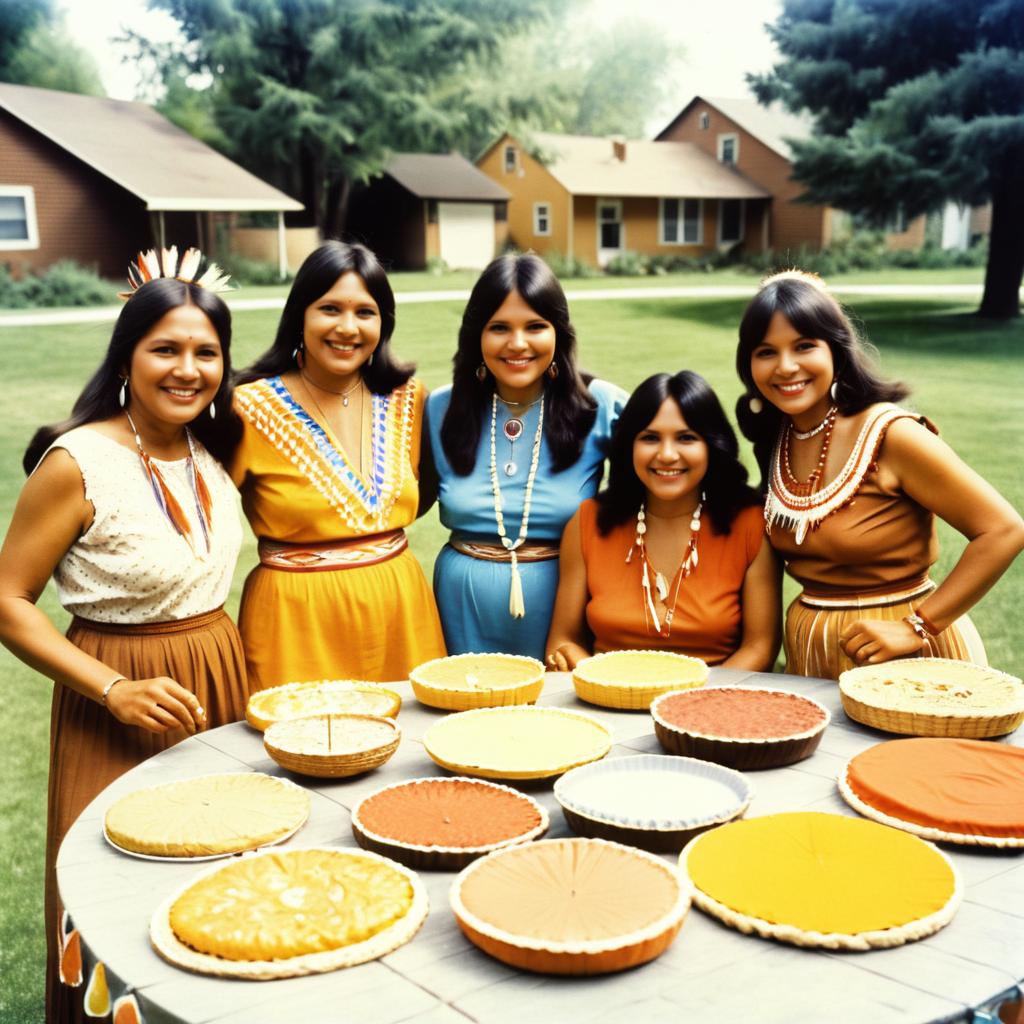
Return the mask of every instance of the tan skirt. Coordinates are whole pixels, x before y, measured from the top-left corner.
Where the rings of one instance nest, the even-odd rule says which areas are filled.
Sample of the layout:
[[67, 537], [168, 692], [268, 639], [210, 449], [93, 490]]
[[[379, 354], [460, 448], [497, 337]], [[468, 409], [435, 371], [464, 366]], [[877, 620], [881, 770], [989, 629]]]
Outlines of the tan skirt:
[[[55, 863], [61, 841], [80, 813], [105, 787], [129, 769], [187, 737], [182, 728], [159, 734], [121, 724], [106, 708], [63, 685], [55, 684], [52, 703], [45, 881], [45, 921], [47, 944], [47, 1022], [82, 1020], [83, 986], [73, 990], [59, 982], [57, 939], [61, 908], [56, 884]], [[171, 622], [134, 626], [96, 623], [74, 618], [66, 636], [78, 647], [131, 680], [167, 676], [198, 696], [211, 728], [243, 719], [248, 695], [241, 642], [236, 626], [222, 609], [218, 610]]]
[[[849, 604], [820, 607], [805, 602], [806, 595], [802, 594], [791, 604], [787, 612], [785, 635], [786, 671], [791, 674], [837, 680], [842, 672], [858, 666], [840, 649], [839, 637], [848, 625], [858, 620], [898, 621], [913, 612], [932, 590], [928, 589], [909, 598], [881, 604], [884, 599], [850, 599]], [[987, 665], [987, 658], [981, 638], [968, 616], [963, 616], [936, 637], [930, 638], [916, 656], [945, 658]]]

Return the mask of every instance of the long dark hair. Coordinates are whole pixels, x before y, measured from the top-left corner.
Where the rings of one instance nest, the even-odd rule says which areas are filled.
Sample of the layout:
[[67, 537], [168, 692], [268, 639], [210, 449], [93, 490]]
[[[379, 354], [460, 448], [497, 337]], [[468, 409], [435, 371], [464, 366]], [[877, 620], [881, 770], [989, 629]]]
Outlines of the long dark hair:
[[706, 494], [705, 506], [716, 534], [728, 534], [737, 515], [743, 508], [761, 504], [761, 498], [747, 482], [747, 471], [740, 461], [737, 438], [716, 395], [705, 379], [695, 372], [685, 370], [672, 375], [661, 373], [649, 377], [636, 388], [624, 408], [614, 428], [610, 447], [608, 485], [598, 495], [597, 526], [602, 535], [635, 517], [647, 492], [634, 470], [633, 451], [635, 439], [654, 419], [665, 400], [671, 398], [676, 404], [688, 427], [701, 436], [708, 448], [708, 467], [700, 487]]
[[[909, 396], [910, 388], [902, 382], [883, 380], [873, 364], [873, 351], [862, 339], [839, 303], [815, 276], [797, 271], [788, 271], [766, 280], [748, 306], [740, 323], [736, 369], [748, 392], [737, 401], [736, 413], [741, 432], [751, 441], [762, 475], [762, 489], [766, 483], [769, 461], [784, 418], [782, 413], [761, 395], [753, 381], [751, 365], [752, 354], [763, 341], [773, 315], [780, 311], [802, 337], [826, 341], [832, 354], [836, 391], [834, 401], [841, 415], [853, 415], [878, 402], [898, 402]], [[752, 412], [748, 403], [751, 397], [761, 398], [763, 409], [758, 413]]]
[[195, 283], [162, 277], [146, 282], [128, 299], [116, 321], [104, 359], [75, 402], [70, 417], [61, 423], [39, 427], [22, 458], [25, 474], [31, 473], [46, 450], [60, 435], [76, 427], [111, 418], [120, 413], [119, 393], [122, 386], [124, 368], [129, 365], [136, 345], [159, 320], [173, 309], [190, 304], [199, 308], [209, 319], [219, 338], [223, 359], [224, 375], [213, 400], [216, 407], [216, 418], [211, 418], [207, 409], [188, 425], [192, 433], [223, 465], [228, 463], [241, 436], [241, 424], [233, 410], [230, 349], [232, 331], [230, 310], [218, 295]]
[[545, 406], [544, 429], [556, 473], [576, 463], [596, 417], [597, 404], [588, 389], [589, 378], [576, 365], [576, 333], [570, 320], [566, 296], [553, 272], [539, 256], [529, 253], [504, 255], [493, 261], [483, 272], [472, 290], [459, 330], [457, 351], [453, 359], [453, 381], [450, 403], [440, 430], [441, 443], [451, 466], [458, 475], [468, 475], [474, 467], [483, 422], [495, 389], [495, 382], [489, 372], [483, 382], [475, 375], [481, 363], [481, 338], [485, 325], [514, 290], [538, 316], [554, 325], [556, 339], [553, 365], [558, 369], [556, 378], [544, 377]]
[[395, 298], [385, 272], [374, 253], [363, 245], [332, 240], [323, 243], [306, 258], [297, 273], [286, 301], [272, 346], [249, 367], [239, 372], [236, 385], [278, 375], [296, 368], [295, 350], [303, 341], [304, 316], [308, 307], [327, 292], [342, 275], [350, 272], [358, 275], [378, 307], [381, 317], [380, 340], [370, 363], [364, 363], [360, 369], [365, 384], [374, 394], [387, 394], [408, 381], [416, 366], [396, 361], [389, 344], [395, 328]]

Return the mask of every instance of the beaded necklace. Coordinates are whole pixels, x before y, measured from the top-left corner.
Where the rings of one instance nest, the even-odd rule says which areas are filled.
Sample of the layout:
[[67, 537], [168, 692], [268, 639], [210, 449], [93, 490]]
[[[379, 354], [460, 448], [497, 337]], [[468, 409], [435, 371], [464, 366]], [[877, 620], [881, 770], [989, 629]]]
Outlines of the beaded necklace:
[[509, 614], [516, 619], [525, 617], [525, 607], [518, 565], [517, 549], [526, 541], [532, 496], [539, 460], [543, 428], [544, 404], [541, 402], [524, 497], [523, 512], [518, 537], [514, 543], [506, 534], [503, 517], [500, 484], [497, 469], [496, 443], [498, 396], [496, 392], [492, 395], [492, 411], [490, 435], [490, 472], [496, 524], [499, 538], [503, 546], [510, 554], [512, 576], [510, 589]]

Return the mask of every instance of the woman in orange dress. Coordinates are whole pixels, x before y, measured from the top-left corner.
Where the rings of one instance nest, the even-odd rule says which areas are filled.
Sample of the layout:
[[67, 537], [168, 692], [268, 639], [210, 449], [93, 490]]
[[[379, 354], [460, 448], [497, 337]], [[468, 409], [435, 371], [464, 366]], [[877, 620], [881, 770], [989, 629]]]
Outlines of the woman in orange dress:
[[[894, 405], [909, 394], [905, 385], [881, 379], [872, 368], [847, 316], [818, 277], [790, 270], [768, 279], [744, 312], [736, 368], [748, 391], [736, 406], [740, 427], [753, 444], [767, 487], [766, 519], [771, 544], [804, 590], [788, 609], [785, 634], [787, 672], [833, 679], [850, 667], [919, 655], [937, 656], [987, 664], [984, 648], [966, 613], [1003, 574], [1024, 545], [1024, 522], [1007, 501], [959, 459], [924, 418]], [[965, 535], [969, 543], [948, 577], [937, 587], [928, 574], [939, 553], [934, 524], [936, 514]]]
[[290, 682], [338, 678], [390, 681], [406, 679], [412, 667], [446, 653], [434, 598], [403, 532], [420, 510], [419, 461], [425, 387], [392, 355], [390, 341], [395, 325], [395, 301], [386, 274], [367, 248], [333, 241], [324, 243], [303, 262], [288, 297], [273, 346], [241, 376], [235, 399], [245, 428], [231, 468], [251, 527], [259, 539], [260, 563], [246, 580], [239, 617], [250, 680], [255, 690]]
[[780, 575], [764, 535], [761, 503], [739, 461], [737, 440], [713, 391], [699, 375], [684, 370], [674, 376], [659, 373], [642, 383], [627, 402], [613, 433], [607, 488], [582, 504], [567, 526], [561, 542], [559, 587], [547, 647], [547, 664], [554, 670], [570, 670], [589, 654], [621, 649], [660, 649], [702, 658], [709, 664], [760, 671], [770, 671], [779, 645]]

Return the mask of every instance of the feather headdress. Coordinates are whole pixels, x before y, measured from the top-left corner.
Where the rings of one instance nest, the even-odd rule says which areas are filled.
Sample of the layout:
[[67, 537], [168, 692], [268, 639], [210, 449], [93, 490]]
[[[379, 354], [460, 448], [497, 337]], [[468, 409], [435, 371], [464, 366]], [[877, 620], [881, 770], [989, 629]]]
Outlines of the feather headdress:
[[153, 249], [139, 253], [135, 262], [129, 263], [128, 272], [130, 291], [118, 293], [120, 298], [127, 299], [144, 284], [162, 276], [196, 284], [216, 294], [228, 290], [230, 277], [214, 262], [209, 262], [202, 276], [196, 277], [203, 256], [198, 248], [190, 247], [184, 252], [179, 263], [177, 245], [159, 250]]

